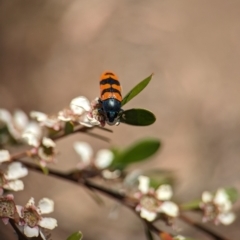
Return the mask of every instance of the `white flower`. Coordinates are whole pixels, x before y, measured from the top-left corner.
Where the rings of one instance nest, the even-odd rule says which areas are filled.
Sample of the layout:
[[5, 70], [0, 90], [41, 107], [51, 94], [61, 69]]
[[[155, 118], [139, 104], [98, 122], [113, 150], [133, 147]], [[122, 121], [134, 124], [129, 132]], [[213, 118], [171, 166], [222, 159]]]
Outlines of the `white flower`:
[[79, 122], [80, 124], [87, 127], [91, 127], [95, 126], [100, 125], [100, 122], [93, 117], [92, 118], [89, 114], [85, 114], [80, 118]]
[[135, 195], [139, 198], [139, 203], [136, 208], [136, 211], [139, 211], [141, 217], [147, 219], [145, 220], [151, 221], [155, 220], [159, 213], [165, 214], [168, 218], [173, 218], [178, 216], [179, 214], [179, 209], [178, 205], [173, 202], [168, 200], [173, 196], [171, 195], [173, 195], [171, 186], [166, 184], [160, 185], [156, 190], [152, 188], [150, 188], [150, 181], [149, 177], [141, 175], [138, 177], [139, 183], [138, 188], [141, 192]]
[[42, 122], [47, 120], [48, 116], [44, 113], [37, 111], [31, 111], [30, 113], [30, 117], [37, 120], [38, 122]]
[[172, 188], [171, 186], [167, 184], [162, 184], [164, 185], [160, 185], [158, 189], [156, 190], [157, 198], [160, 200], [168, 200], [172, 198], [173, 193]]
[[35, 111], [34, 111], [30, 112], [31, 119], [32, 118], [37, 120], [35, 121], [38, 121], [41, 125], [42, 126], [43, 126], [54, 129], [54, 130], [59, 131], [61, 127], [60, 121], [59, 121], [58, 117], [53, 116], [49, 116], [46, 114], [41, 112]]
[[211, 202], [212, 202], [213, 198], [213, 194], [209, 193], [211, 192], [206, 191], [204, 193], [203, 191], [202, 197], [202, 201], [206, 203]]
[[9, 151], [7, 150], [0, 150], [0, 164], [1, 162], [10, 161], [11, 157]]
[[177, 217], [179, 214], [179, 209], [178, 205], [171, 201], [165, 201], [160, 205], [159, 210], [159, 212], [166, 214], [168, 216], [173, 217]]
[[54, 162], [56, 153], [56, 146], [55, 142], [52, 139], [45, 137], [42, 140], [41, 144], [38, 148], [37, 152], [40, 159], [40, 164], [43, 166], [45, 166], [47, 162]]
[[203, 192], [202, 197], [202, 202], [200, 205], [204, 212], [204, 216], [203, 221], [212, 221], [216, 224], [223, 223], [221, 224], [227, 225], [231, 224], [235, 219], [236, 218], [235, 214], [231, 211], [232, 209], [232, 203], [225, 189], [221, 188], [220, 187], [215, 194], [213, 194], [207, 191]]
[[22, 181], [20, 180], [14, 180], [10, 181], [2, 187], [5, 189], [15, 191], [20, 191], [24, 189], [24, 185]]
[[10, 113], [8, 113], [10, 112], [4, 109], [0, 109], [0, 122], [7, 124], [12, 120], [12, 117]]
[[82, 115], [83, 113], [87, 111], [87, 112], [91, 110], [91, 106], [89, 100], [86, 98], [82, 96], [75, 98], [71, 101], [70, 106], [71, 110], [76, 114], [78, 115]]
[[22, 132], [25, 130], [29, 123], [29, 121], [27, 115], [21, 110], [15, 110], [12, 117], [12, 121], [11, 121], [7, 123], [8, 129], [11, 135], [17, 140], [19, 140], [21, 137]]
[[24, 185], [22, 181], [17, 179], [20, 178], [25, 177], [28, 173], [28, 169], [22, 166], [22, 164], [18, 162], [14, 162], [9, 165], [7, 170], [5, 174], [4, 175], [3, 186], [1, 186], [5, 189], [16, 191], [19, 191], [24, 189]]
[[27, 176], [28, 172], [28, 169], [25, 167], [19, 162], [15, 162], [11, 163], [8, 167], [8, 169], [5, 175], [5, 178], [8, 180], [15, 180], [19, 178], [21, 178]]
[[83, 142], [77, 141], [79, 142], [75, 142], [73, 146], [74, 148], [74, 149], [81, 158], [83, 165], [84, 166], [85, 166], [89, 165], [93, 156], [93, 151], [91, 147], [88, 143], [84, 142]]
[[46, 198], [44, 198], [40, 200], [38, 204], [39, 209], [40, 207], [41, 213], [42, 214], [46, 214], [50, 213], [54, 211], [54, 204], [53, 200]]
[[95, 158], [95, 164], [99, 169], [103, 169], [108, 167], [111, 163], [114, 157], [113, 152], [107, 149], [102, 149], [98, 151]]
[[157, 215], [157, 213], [155, 212], [148, 211], [147, 209], [143, 208], [142, 208], [140, 212], [140, 216], [145, 219], [149, 221], [152, 221], [156, 219]]
[[145, 194], [148, 193], [149, 189], [149, 185], [150, 179], [148, 177], [144, 176], [140, 176], [138, 177], [139, 183], [138, 188], [141, 192], [141, 193]]
[[75, 98], [71, 101], [69, 108], [67, 108], [63, 110], [58, 113], [58, 119], [65, 122], [71, 121], [76, 122], [84, 126], [88, 127], [92, 127], [98, 125], [100, 125], [100, 123], [97, 119], [92, 116], [91, 106], [89, 100], [86, 98], [82, 96]]
[[32, 122], [30, 122], [26, 128], [24, 130], [22, 134], [22, 137], [23, 139], [28, 145], [36, 147], [39, 145], [42, 134], [42, 130], [38, 123]]
[[2, 109], [0, 109], [0, 122], [3, 122], [7, 127], [10, 134], [14, 139], [18, 141], [25, 140], [29, 145], [33, 145], [33, 146], [37, 145], [36, 141], [39, 140], [40, 137], [42, 133], [39, 125], [33, 122], [29, 121], [28, 117], [27, 116], [22, 110], [18, 110], [14, 111], [13, 116], [6, 110]]
[[25, 129], [29, 122], [27, 115], [21, 110], [16, 110], [13, 115], [13, 120], [16, 128], [20, 130], [21, 132], [24, 128]]
[[47, 217], [47, 218], [41, 216], [41, 214], [49, 213], [53, 211], [54, 207], [54, 205], [53, 201], [47, 198], [45, 198], [39, 201], [38, 207], [35, 206], [34, 200], [32, 197], [28, 202], [25, 207], [17, 206], [17, 211], [23, 220], [24, 221], [20, 224], [23, 225], [23, 230], [24, 234], [28, 237], [35, 237], [39, 236], [40, 233], [44, 240], [44, 236], [41, 230], [41, 228], [46, 228], [51, 230], [55, 228], [57, 225], [57, 221], [56, 219]]
[[95, 159], [93, 159], [93, 151], [91, 147], [88, 143], [84, 142], [75, 142], [74, 144], [74, 148], [75, 150], [80, 156], [82, 160], [82, 162], [77, 166], [81, 169], [82, 169], [92, 164], [93, 165], [99, 169], [104, 169], [108, 167], [111, 163], [113, 159], [114, 155], [113, 155], [112, 151], [111, 151], [107, 149], [102, 149], [97, 152]]

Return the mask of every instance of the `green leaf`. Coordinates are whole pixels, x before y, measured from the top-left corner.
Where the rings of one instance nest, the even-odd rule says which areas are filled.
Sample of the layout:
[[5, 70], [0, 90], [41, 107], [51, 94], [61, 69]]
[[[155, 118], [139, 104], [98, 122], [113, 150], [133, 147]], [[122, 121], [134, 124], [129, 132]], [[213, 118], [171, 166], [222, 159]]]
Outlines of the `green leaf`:
[[238, 199], [238, 193], [237, 189], [233, 188], [226, 188], [223, 190], [225, 190], [229, 198], [232, 203], [236, 202]]
[[150, 76], [143, 80], [134, 87], [123, 99], [121, 103], [121, 106], [125, 105], [128, 102], [137, 95], [147, 86], [151, 79], [153, 75], [152, 73]]
[[49, 173], [49, 169], [48, 168], [41, 165], [38, 160], [35, 161], [41, 169], [44, 175], [48, 175]]
[[66, 239], [68, 240], [81, 240], [83, 236], [81, 232], [79, 231], [80, 232], [76, 232], [71, 235]]
[[123, 123], [138, 126], [146, 126], [150, 125], [154, 123], [156, 119], [155, 115], [151, 112], [147, 110], [143, 109], [130, 109], [123, 112], [120, 117], [120, 121]]
[[74, 126], [72, 122], [66, 122], [64, 130], [65, 134], [69, 134], [73, 132], [74, 130]]
[[122, 151], [118, 151], [118, 153], [115, 149], [115, 154], [114, 158], [110, 167], [114, 168], [115, 169], [123, 169], [130, 164], [146, 160], [148, 158], [154, 154], [159, 149], [160, 145], [160, 141], [156, 139], [150, 138], [149, 139], [145, 139], [136, 143], [128, 148]]
[[181, 204], [180, 207], [182, 210], [187, 210], [185, 211], [192, 210], [198, 210], [201, 208], [199, 207], [201, 202], [203, 202], [199, 199], [195, 200], [193, 200], [193, 201]]

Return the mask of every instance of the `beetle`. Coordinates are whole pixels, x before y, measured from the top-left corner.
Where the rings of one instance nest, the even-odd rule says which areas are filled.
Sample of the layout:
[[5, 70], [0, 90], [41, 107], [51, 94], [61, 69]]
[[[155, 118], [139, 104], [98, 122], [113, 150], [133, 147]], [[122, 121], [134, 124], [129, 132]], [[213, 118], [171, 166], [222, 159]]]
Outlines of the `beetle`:
[[100, 102], [102, 107], [101, 107], [100, 111], [104, 116], [106, 120], [109, 125], [113, 125], [117, 123], [118, 119], [119, 113], [123, 111], [121, 108], [122, 95], [121, 90], [121, 86], [117, 76], [113, 72], [109, 71], [105, 71], [101, 76], [100, 81]]

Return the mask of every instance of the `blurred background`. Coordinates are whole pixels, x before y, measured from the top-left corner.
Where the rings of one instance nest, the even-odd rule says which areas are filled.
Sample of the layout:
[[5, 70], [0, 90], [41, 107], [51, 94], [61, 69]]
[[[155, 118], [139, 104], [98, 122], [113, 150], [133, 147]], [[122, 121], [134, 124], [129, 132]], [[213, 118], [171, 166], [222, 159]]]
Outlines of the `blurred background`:
[[[75, 167], [79, 160], [71, 145], [75, 140], [89, 141], [95, 150], [115, 145], [124, 147], [143, 137], [150, 136], [160, 138], [163, 144], [162, 149], [151, 161], [137, 166], [146, 169], [159, 167], [173, 170], [178, 177], [176, 195], [179, 201], [183, 201], [198, 198], [204, 190], [215, 190], [219, 187], [235, 186], [240, 191], [240, 113], [239, 109], [240, 95], [240, 44], [240, 1], [210, 0], [152, 0], [146, 1], [140, 0], [122, 1], [112, 0], [70, 0], [66, 1], [58, 0], [0, 0], [0, 107], [12, 110], [19, 108], [29, 113], [33, 109], [51, 114], [56, 113], [68, 104], [75, 97], [83, 95], [92, 100], [99, 95], [99, 77], [104, 70], [112, 70], [119, 76], [123, 89], [123, 93], [127, 93], [137, 83], [154, 72], [153, 81], [142, 93], [125, 106], [125, 108], [137, 107], [146, 108], [154, 112], [157, 118], [156, 124], [148, 127], [133, 127], [123, 124], [113, 128], [113, 134], [95, 131], [112, 139], [110, 144], [85, 135], [72, 136], [58, 142], [59, 162], [54, 168], [66, 171]], [[109, 218], [109, 214], [115, 203], [104, 198], [106, 204], [100, 207], [94, 202], [84, 189], [72, 184], [31, 172], [25, 180], [26, 190], [15, 194], [16, 203], [24, 205], [32, 195], [38, 202], [43, 196], [55, 200], [55, 212], [50, 216], [57, 217], [59, 226], [52, 233], [52, 239], [65, 239], [72, 231], [81, 230], [84, 234], [84, 239], [122, 239], [145, 239], [141, 223], [131, 212], [122, 207], [116, 220]], [[208, 223], [209, 228], [215, 229], [230, 239], [237, 239], [240, 235], [239, 218], [229, 227], [216, 227]], [[190, 227], [178, 223], [183, 230], [179, 233], [201, 239], [208, 239]], [[16, 239], [14, 233], [0, 223], [0, 239]], [[239, 216], [239, 202], [235, 208]]]

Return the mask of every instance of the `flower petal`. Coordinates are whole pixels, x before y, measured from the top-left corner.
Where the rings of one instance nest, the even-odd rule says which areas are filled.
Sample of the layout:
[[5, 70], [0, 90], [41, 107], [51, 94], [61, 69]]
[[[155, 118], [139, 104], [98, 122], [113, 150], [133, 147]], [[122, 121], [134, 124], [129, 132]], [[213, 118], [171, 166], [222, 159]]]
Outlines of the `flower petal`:
[[145, 219], [149, 221], [152, 221], [156, 219], [157, 215], [157, 213], [155, 212], [151, 212], [144, 208], [141, 208], [140, 216]]
[[19, 130], [21, 131], [27, 127], [29, 121], [27, 115], [21, 110], [16, 110], [13, 115], [13, 119], [15, 127]]
[[0, 109], [0, 122], [4, 122], [5, 124], [9, 123], [12, 119], [12, 117], [10, 113], [8, 113], [10, 112], [4, 109]]
[[157, 197], [159, 200], [163, 201], [171, 199], [171, 198], [173, 194], [172, 188], [171, 186], [167, 184], [162, 184], [164, 185], [160, 185], [156, 191]]
[[11, 157], [9, 151], [7, 150], [0, 150], [0, 164], [2, 162], [9, 161]]
[[138, 177], [139, 182], [138, 189], [144, 194], [145, 194], [149, 191], [149, 187], [150, 179], [148, 177], [144, 176], [143, 177], [142, 175]]
[[93, 151], [91, 147], [88, 143], [84, 142], [82, 142], [78, 141], [80, 142], [75, 142], [73, 147], [74, 147], [75, 150], [81, 158], [83, 162], [83, 163], [88, 164], [89, 164], [91, 159], [93, 155]]
[[94, 118], [89, 117], [88, 114], [83, 114], [85, 115], [81, 116], [79, 123], [84, 126], [88, 127], [92, 127], [97, 125], [101, 125], [99, 124], [101, 123]]
[[113, 152], [107, 149], [102, 149], [97, 152], [96, 157], [94, 162], [97, 168], [102, 169], [107, 168], [111, 163], [114, 157]]
[[30, 145], [36, 147], [40, 144], [39, 143], [42, 133], [41, 127], [37, 123], [33, 122], [30, 122], [22, 134], [22, 138]]
[[177, 217], [179, 214], [179, 209], [178, 205], [173, 202], [169, 201], [166, 201], [164, 202], [160, 205], [159, 212], [163, 213], [171, 217]]
[[82, 96], [75, 98], [71, 101], [70, 106], [71, 110], [75, 113], [74, 114], [80, 115], [84, 113], [86, 111], [90, 111], [91, 108], [90, 103], [88, 99]]
[[38, 204], [38, 206], [41, 212], [41, 214], [45, 214], [53, 212], [54, 208], [54, 203], [51, 199], [45, 198], [44, 198], [40, 200]]
[[46, 147], [54, 147], [52, 148], [56, 147], [56, 144], [55, 143], [52, 139], [45, 137], [44, 137], [42, 141], [42, 144]]
[[205, 204], [206, 203], [212, 202], [213, 198], [213, 194], [207, 191], [204, 191], [202, 194], [202, 200]]
[[35, 120], [39, 122], [46, 121], [48, 117], [47, 116], [45, 113], [37, 111], [31, 111], [30, 113], [30, 117], [34, 119], [37, 119]]
[[224, 204], [228, 201], [229, 201], [229, 197], [226, 192], [223, 188], [219, 188], [221, 189], [218, 189], [215, 195], [214, 200], [213, 200], [215, 204], [219, 205]]
[[9, 182], [3, 186], [5, 189], [16, 191], [20, 191], [24, 189], [24, 185], [22, 181], [20, 180], [14, 180]]
[[226, 213], [222, 213], [218, 215], [218, 219], [221, 223], [225, 225], [229, 225], [236, 219], [236, 215], [232, 212], [228, 212]]
[[39, 226], [40, 226], [44, 228], [50, 229], [50, 230], [54, 229], [57, 225], [57, 220], [53, 218], [42, 218], [39, 222]]
[[26, 208], [30, 207], [35, 205], [35, 202], [33, 197], [31, 197], [27, 203], [26, 206]]
[[13, 180], [24, 177], [28, 174], [28, 169], [21, 164], [22, 163], [16, 162], [14, 162], [12, 163], [8, 166], [7, 174], [6, 172], [5, 177], [7, 180]]
[[22, 219], [23, 217], [23, 207], [19, 205], [16, 205], [16, 209], [18, 214]]
[[24, 227], [24, 234], [28, 237], [37, 237], [39, 234], [39, 227], [35, 226], [37, 227], [32, 228], [26, 225]]

